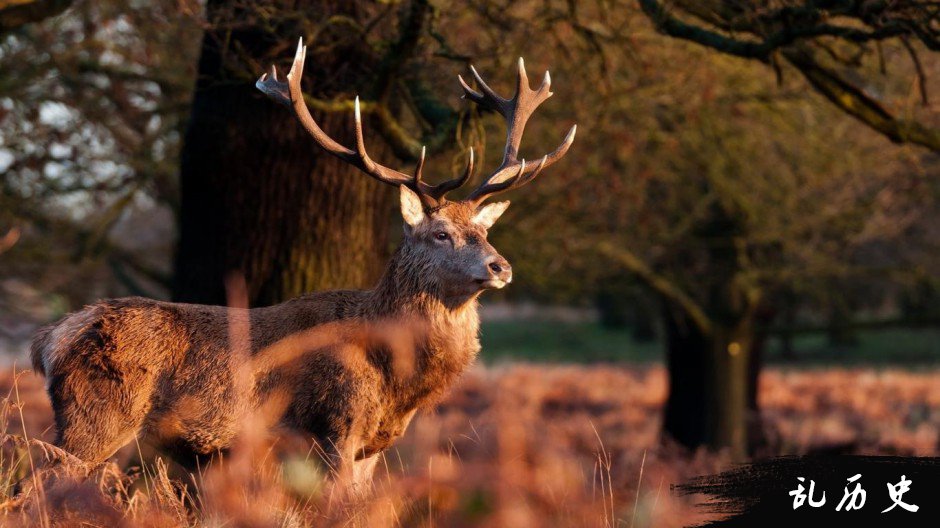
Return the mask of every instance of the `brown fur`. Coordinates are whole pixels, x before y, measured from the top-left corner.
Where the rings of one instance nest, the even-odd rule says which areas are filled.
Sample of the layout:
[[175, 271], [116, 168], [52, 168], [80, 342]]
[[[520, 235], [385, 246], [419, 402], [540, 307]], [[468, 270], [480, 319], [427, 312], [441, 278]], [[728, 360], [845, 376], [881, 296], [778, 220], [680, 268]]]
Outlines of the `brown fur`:
[[[139, 433], [172, 451], [183, 464], [230, 446], [243, 421], [253, 414], [313, 437], [336, 465], [347, 466], [360, 459], [369, 474], [376, 456], [402, 434], [417, 409], [441, 395], [474, 359], [479, 350], [477, 301], [485, 276], [511, 280], [508, 265], [486, 241], [486, 228], [475, 221], [476, 206], [457, 201], [425, 215], [406, 228], [406, 236], [375, 289], [367, 291], [328, 291], [309, 294], [275, 306], [248, 310], [164, 302], [136, 297], [99, 301], [38, 332], [30, 349], [35, 370], [46, 375], [58, 432], [56, 444], [88, 463], [100, 463]], [[489, 266], [496, 261], [505, 271], [494, 274]], [[450, 234], [450, 241], [437, 239], [442, 231]], [[249, 343], [238, 343], [240, 329]]]

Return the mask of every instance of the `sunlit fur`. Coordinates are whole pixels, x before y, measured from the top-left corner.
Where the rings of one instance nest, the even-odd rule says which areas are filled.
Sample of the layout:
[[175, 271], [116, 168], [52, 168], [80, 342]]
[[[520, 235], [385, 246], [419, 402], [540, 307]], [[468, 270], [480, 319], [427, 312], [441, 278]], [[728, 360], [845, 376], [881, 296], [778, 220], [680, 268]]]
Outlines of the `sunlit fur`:
[[[437, 209], [412, 213], [402, 242], [374, 290], [316, 292], [270, 307], [247, 310], [129, 298], [99, 301], [39, 331], [32, 344], [33, 368], [46, 375], [57, 424], [57, 445], [89, 463], [100, 463], [140, 433], [186, 464], [229, 447], [247, 416], [261, 414], [271, 427], [284, 426], [314, 437], [332, 467], [362, 480], [369, 477], [377, 455], [402, 434], [417, 409], [439, 397], [471, 363], [479, 351], [477, 297], [484, 289], [503, 286], [512, 279], [508, 264], [486, 240], [487, 233], [475, 204], [449, 201]], [[494, 222], [506, 205], [495, 205], [486, 213]], [[403, 189], [403, 204], [413, 196]]]

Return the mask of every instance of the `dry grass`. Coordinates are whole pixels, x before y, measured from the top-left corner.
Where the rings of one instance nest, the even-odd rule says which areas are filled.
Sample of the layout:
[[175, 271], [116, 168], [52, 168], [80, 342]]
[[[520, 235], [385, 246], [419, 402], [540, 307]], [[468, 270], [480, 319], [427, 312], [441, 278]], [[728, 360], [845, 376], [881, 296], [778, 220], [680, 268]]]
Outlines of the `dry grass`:
[[[339, 498], [323, 478], [323, 473], [303, 443], [254, 436], [204, 471], [187, 479], [134, 443], [123, 450], [118, 461], [86, 473], [77, 463], [58, 464], [56, 470], [31, 470], [63, 455], [40, 447], [52, 437], [52, 417], [42, 380], [28, 373], [13, 376], [12, 370], [0, 377], [0, 389], [4, 395], [1, 426], [8, 434], [37, 439], [27, 451], [24, 438], [8, 438], [1, 451], [0, 491], [10, 497], [16, 486], [27, 490], [25, 500], [7, 513], [3, 525], [76, 526], [547, 526], [680, 526], [696, 520], [690, 499], [672, 495], [669, 486], [693, 475], [716, 472], [728, 466], [721, 454], [689, 453], [659, 441], [659, 413], [667, 385], [662, 368], [512, 366], [472, 371], [439, 407], [418, 417], [407, 434], [379, 465], [371, 497], [361, 500]], [[936, 455], [940, 414], [940, 389], [935, 373], [918, 374], [898, 371], [832, 370], [798, 372], [768, 371], [763, 380], [761, 396], [774, 453], [800, 453], [833, 446], [852, 452]]]

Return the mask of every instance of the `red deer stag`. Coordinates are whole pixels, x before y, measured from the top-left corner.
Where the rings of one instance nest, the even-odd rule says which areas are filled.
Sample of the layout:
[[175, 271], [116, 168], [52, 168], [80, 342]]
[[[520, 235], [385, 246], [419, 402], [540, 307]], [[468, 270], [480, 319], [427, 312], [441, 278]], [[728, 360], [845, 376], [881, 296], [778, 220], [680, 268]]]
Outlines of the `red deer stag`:
[[[517, 158], [524, 128], [533, 111], [551, 95], [548, 72], [538, 90], [531, 90], [521, 58], [514, 98], [500, 98], [471, 67], [479, 92], [460, 79], [465, 98], [506, 118], [508, 133], [502, 163], [465, 200], [449, 201], [444, 196], [468, 181], [473, 169], [472, 149], [465, 172], [458, 178], [433, 185], [422, 180], [423, 154], [412, 177], [374, 162], [366, 153], [357, 98], [355, 110], [356, 145], [354, 151], [334, 141], [318, 126], [305, 105], [300, 84], [306, 50], [301, 41], [285, 84], [274, 72], [262, 76], [255, 85], [274, 100], [290, 107], [320, 147], [380, 181], [399, 187], [405, 235], [375, 289], [364, 291], [327, 291], [308, 294], [278, 305], [247, 310], [129, 298], [99, 301], [39, 331], [30, 347], [34, 369], [46, 376], [57, 428], [56, 445], [92, 465], [101, 462], [138, 434], [145, 435], [184, 463], [229, 447], [245, 415], [279, 398], [277, 425], [311, 436], [339, 468], [351, 473], [356, 481], [370, 477], [378, 454], [403, 432], [417, 409], [438, 397], [468, 367], [479, 351], [477, 299], [482, 291], [504, 287], [513, 279], [509, 263], [487, 242], [487, 231], [507, 208], [509, 201], [482, 205], [490, 196], [520, 187], [565, 155], [575, 136], [575, 126], [556, 150], [532, 165]], [[424, 330], [414, 338], [409, 372], [394, 368], [391, 347], [356, 342], [355, 332], [343, 331], [341, 324], [365, 326], [391, 320], [418, 321]], [[297, 337], [334, 324], [332, 344], [307, 345]], [[248, 337], [245, 353], [235, 353], [230, 330], [232, 324], [245, 324]], [[287, 360], [273, 358], [278, 348], [303, 348]], [[239, 372], [246, 372], [247, 384], [240, 384]]]

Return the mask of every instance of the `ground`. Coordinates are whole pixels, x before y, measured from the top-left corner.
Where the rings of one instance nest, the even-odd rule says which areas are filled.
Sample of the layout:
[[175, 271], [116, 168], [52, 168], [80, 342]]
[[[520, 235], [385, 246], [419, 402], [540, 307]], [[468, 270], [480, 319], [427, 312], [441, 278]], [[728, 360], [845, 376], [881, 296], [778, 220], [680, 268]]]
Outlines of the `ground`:
[[[660, 408], [667, 392], [665, 371], [656, 365], [557, 365], [505, 363], [473, 369], [439, 406], [421, 413], [403, 439], [381, 460], [372, 497], [364, 501], [329, 502], [320, 476], [301, 447], [273, 446], [254, 435], [227, 460], [198, 477], [198, 495], [167, 478], [148, 453], [144, 472], [100, 471], [80, 488], [74, 483], [57, 483], [40, 499], [8, 519], [67, 519], [97, 525], [161, 526], [218, 524], [222, 519], [241, 519], [240, 526], [350, 525], [355, 526], [680, 526], [699, 519], [692, 505], [701, 497], [676, 496], [669, 487], [695, 475], [716, 472], [729, 466], [722, 453], [690, 452], [660, 440]], [[771, 442], [764, 454], [795, 454], [817, 451], [877, 454], [937, 455], [940, 416], [940, 386], [936, 382], [938, 372], [869, 368], [796, 370], [772, 366], [762, 378], [760, 397]], [[41, 379], [27, 372], [15, 378], [11, 369], [0, 380], [0, 389], [9, 396], [6, 430], [11, 433], [51, 439], [51, 414]], [[4, 450], [5, 476], [11, 480], [28, 473], [24, 450]], [[139, 448], [131, 445], [123, 457]]]

